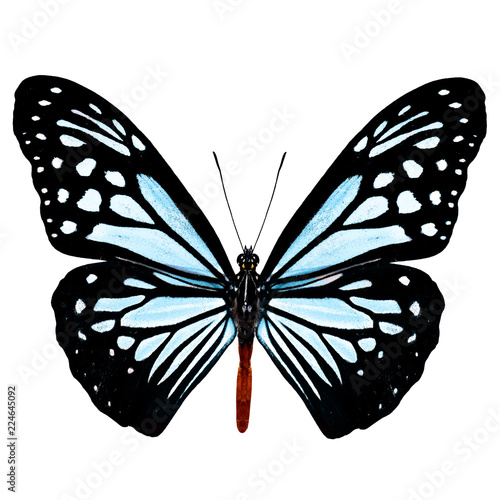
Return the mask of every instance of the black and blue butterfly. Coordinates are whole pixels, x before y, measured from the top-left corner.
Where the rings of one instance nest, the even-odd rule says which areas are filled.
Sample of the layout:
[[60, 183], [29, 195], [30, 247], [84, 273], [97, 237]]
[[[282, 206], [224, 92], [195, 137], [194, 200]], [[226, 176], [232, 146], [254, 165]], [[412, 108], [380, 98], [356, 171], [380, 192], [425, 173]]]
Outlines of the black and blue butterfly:
[[32, 164], [34, 184], [41, 198], [41, 213], [50, 242], [62, 253], [104, 261], [76, 268], [61, 281], [52, 299], [57, 322], [57, 339], [67, 355], [72, 372], [99, 409], [120, 424], [154, 437], [162, 432], [189, 393], [202, 380], [230, 343], [238, 336], [240, 363], [237, 385], [237, 421], [240, 432], [247, 428], [250, 406], [252, 341], [256, 336], [283, 375], [301, 397], [323, 433], [330, 438], [340, 437], [357, 428], [366, 428], [394, 410], [411, 386], [421, 377], [426, 360], [438, 341], [438, 324], [445, 304], [436, 284], [422, 271], [392, 262], [424, 258], [439, 253], [447, 245], [457, 218], [457, 202], [465, 187], [468, 166], [475, 157], [487, 130], [483, 93], [477, 83], [460, 77], [435, 81], [406, 94], [382, 111], [354, 138], [327, 171], [284, 229], [260, 275], [256, 271], [258, 256], [248, 247], [238, 258], [239, 272], [235, 273], [211, 225], [177, 177], [145, 136], [115, 107], [95, 93], [69, 80], [37, 75], [22, 82], [15, 95], [14, 130], [24, 154]]

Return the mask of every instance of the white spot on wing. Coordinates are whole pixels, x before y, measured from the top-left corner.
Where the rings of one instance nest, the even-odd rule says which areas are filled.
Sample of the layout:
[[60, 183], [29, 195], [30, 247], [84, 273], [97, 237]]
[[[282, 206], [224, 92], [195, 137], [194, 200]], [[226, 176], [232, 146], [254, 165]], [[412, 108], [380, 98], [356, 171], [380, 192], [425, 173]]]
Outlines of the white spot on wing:
[[370, 352], [374, 350], [376, 346], [376, 342], [374, 338], [368, 337], [369, 338], [359, 339], [358, 343], [362, 350], [366, 352]]
[[368, 141], [368, 137], [366, 136], [360, 140], [354, 148], [355, 153], [356, 152], [359, 152], [363, 150], [366, 146]]
[[57, 169], [61, 168], [62, 164], [63, 164], [63, 160], [59, 158], [53, 158], [52, 162], [51, 163], [53, 167]]
[[106, 177], [107, 181], [116, 186], [120, 187], [124, 187], [125, 185], [125, 180], [123, 176], [120, 172], [114, 171], [107, 171], [105, 174], [105, 179]]
[[374, 137], [375, 137], [381, 133], [384, 129], [386, 126], [388, 122], [386, 121], [384, 121], [378, 126], [374, 133]]
[[89, 107], [97, 113], [100, 114], [102, 114], [101, 110], [95, 105], [91, 103], [90, 102]]
[[408, 105], [403, 108], [402, 108], [398, 114], [398, 116], [401, 116], [407, 112], [411, 107], [412, 106]]
[[375, 178], [373, 186], [376, 189], [381, 188], [386, 186], [392, 182], [394, 178], [394, 174], [390, 173], [381, 173]]
[[67, 200], [69, 196], [69, 192], [65, 189], [60, 188], [58, 192], [58, 201], [61, 203], [65, 203]]
[[434, 205], [439, 205], [441, 202], [441, 193], [438, 191], [433, 191], [429, 196], [429, 197], [431, 201]]
[[72, 136], [65, 134], [64, 134], [60, 136], [60, 140], [62, 144], [68, 147], [80, 147], [82, 146], [86, 143]]
[[90, 158], [86, 158], [80, 162], [76, 165], [76, 170], [80, 176], [84, 177], [88, 177], [94, 169], [96, 165], [96, 161], [94, 159]]
[[64, 234], [70, 234], [75, 232], [77, 227], [77, 225], [75, 222], [69, 221], [64, 221], [60, 229]]
[[134, 338], [127, 336], [121, 336], [117, 338], [117, 344], [120, 349], [126, 350], [128, 349], [134, 344], [135, 340]]
[[434, 148], [439, 144], [440, 140], [437, 136], [435, 136], [423, 140], [415, 144], [415, 148], [416, 147], [420, 149], [430, 149]]
[[422, 206], [416, 199], [413, 193], [409, 191], [404, 191], [398, 196], [397, 201], [398, 208], [400, 213], [413, 213], [419, 210]]
[[412, 160], [408, 160], [404, 162], [403, 163], [403, 167], [407, 174], [409, 178], [417, 178], [421, 175], [423, 171], [423, 167], [419, 164]]
[[98, 212], [100, 207], [102, 200], [100, 193], [94, 189], [88, 189], [85, 193], [81, 199], [77, 202], [77, 206], [81, 209], [90, 212]]
[[83, 300], [79, 299], [78, 299], [75, 304], [75, 311], [77, 314], [81, 314], [86, 307], [86, 305]]
[[437, 160], [436, 164], [438, 168], [440, 171], [444, 171], [447, 167], [448, 165], [446, 161], [446, 160], [443, 159], [438, 161]]
[[416, 301], [412, 303], [409, 309], [413, 314], [413, 315], [417, 316], [419, 315], [421, 310], [420, 307], [419, 303]]
[[102, 333], [109, 331], [113, 328], [115, 324], [115, 320], [107, 320], [95, 324], [91, 327], [94, 331]]
[[114, 118], [113, 123], [114, 125], [119, 132], [123, 135], [127, 134], [126, 133], [124, 127], [121, 125], [122, 124], [115, 119]]
[[132, 135], [132, 142], [135, 148], [139, 150], [140, 151], [144, 151], [145, 149], [145, 145], [141, 142], [139, 138], [138, 138], [134, 135]]
[[427, 223], [421, 226], [421, 230], [422, 234], [429, 236], [433, 236], [438, 232], [436, 228], [434, 223]]
[[403, 329], [401, 326], [393, 324], [394, 323], [384, 322], [379, 322], [379, 327], [382, 332], [390, 335], [394, 335], [399, 333], [403, 331]]

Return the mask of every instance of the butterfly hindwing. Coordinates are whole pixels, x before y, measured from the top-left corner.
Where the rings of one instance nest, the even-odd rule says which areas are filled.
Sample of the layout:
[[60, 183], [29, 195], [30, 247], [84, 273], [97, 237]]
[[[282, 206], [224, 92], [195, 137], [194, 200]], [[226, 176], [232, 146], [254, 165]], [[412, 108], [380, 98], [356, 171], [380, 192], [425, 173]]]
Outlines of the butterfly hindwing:
[[233, 276], [233, 272], [218, 238], [202, 212], [179, 180], [146, 137], [116, 108], [100, 96], [73, 82], [57, 77], [37, 76], [23, 81], [17, 90], [14, 117], [14, 130], [23, 152], [32, 165], [34, 183], [41, 199], [41, 213], [49, 240], [58, 250], [71, 255], [100, 259], [122, 258], [180, 274], [201, 275], [221, 281]]
[[457, 202], [465, 187], [468, 166], [477, 153], [486, 131], [486, 119], [483, 93], [475, 82], [460, 77], [429, 83], [401, 97], [376, 116], [349, 144], [329, 169], [287, 225], [272, 252], [262, 274], [264, 280], [270, 280], [270, 287], [278, 280], [284, 281], [331, 273], [336, 270], [378, 259], [389, 262], [428, 257], [441, 251], [448, 244], [458, 213]]
[[352, 270], [334, 276], [328, 284], [314, 285], [298, 290], [287, 290], [276, 292], [267, 305], [267, 311], [259, 327], [258, 337], [280, 371], [301, 397], [324, 434], [330, 438], [340, 437], [357, 428], [366, 428], [394, 410], [411, 386], [420, 378], [427, 358], [438, 342], [439, 320], [444, 307], [444, 301], [435, 283], [424, 272], [405, 266], [382, 263]]
[[72, 373], [85, 389], [96, 406], [123, 426], [129, 425], [146, 435], [157, 435], [161, 433], [191, 390], [200, 382], [235, 336], [234, 327], [225, 302], [218, 293], [203, 281], [188, 284], [170, 276], [135, 265], [119, 263], [100, 263], [80, 267], [70, 272], [61, 282], [53, 296], [53, 304], [57, 319], [57, 338], [67, 355]]

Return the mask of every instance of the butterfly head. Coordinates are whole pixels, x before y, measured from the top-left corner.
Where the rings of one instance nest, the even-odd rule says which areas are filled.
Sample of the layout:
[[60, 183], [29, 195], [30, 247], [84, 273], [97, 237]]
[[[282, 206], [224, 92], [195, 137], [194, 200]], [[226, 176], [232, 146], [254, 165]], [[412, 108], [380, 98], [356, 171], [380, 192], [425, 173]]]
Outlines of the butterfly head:
[[253, 247], [244, 247], [243, 253], [240, 254], [237, 258], [237, 263], [239, 266], [241, 272], [250, 271], [255, 271], [256, 268], [259, 262], [259, 258], [253, 251]]

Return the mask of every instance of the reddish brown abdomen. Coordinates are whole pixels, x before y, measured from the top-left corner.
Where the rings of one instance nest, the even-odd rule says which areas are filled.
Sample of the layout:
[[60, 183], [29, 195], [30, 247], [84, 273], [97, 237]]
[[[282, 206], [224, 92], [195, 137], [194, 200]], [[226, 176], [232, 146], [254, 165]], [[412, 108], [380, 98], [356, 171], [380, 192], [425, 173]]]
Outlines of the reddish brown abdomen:
[[253, 344], [253, 339], [249, 342], [238, 342], [240, 360], [237, 378], [236, 401], [236, 420], [238, 430], [242, 433], [247, 430], [249, 421], [252, 385], [252, 378], [251, 359]]

